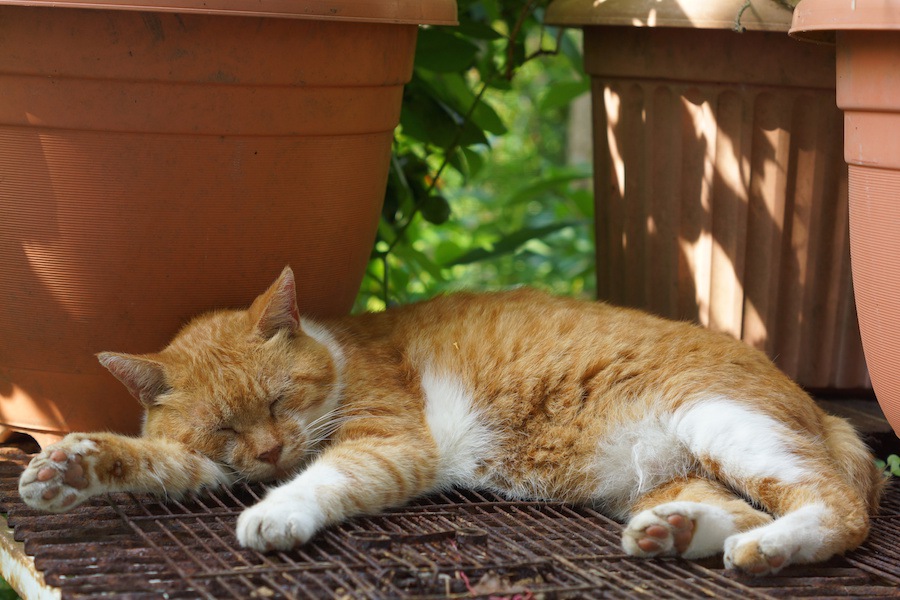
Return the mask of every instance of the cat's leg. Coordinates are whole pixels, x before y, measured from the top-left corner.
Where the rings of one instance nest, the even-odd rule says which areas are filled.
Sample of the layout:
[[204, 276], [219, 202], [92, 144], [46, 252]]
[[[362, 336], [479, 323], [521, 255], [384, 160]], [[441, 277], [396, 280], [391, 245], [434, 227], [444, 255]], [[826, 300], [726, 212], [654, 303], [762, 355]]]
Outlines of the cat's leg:
[[52, 512], [64, 512], [99, 494], [122, 491], [139, 492], [178, 496], [190, 491], [229, 482], [229, 475], [216, 463], [176, 442], [160, 439], [128, 437], [109, 433], [73, 433], [45, 449], [34, 457], [20, 477], [19, 492], [25, 503], [34, 508]]
[[819, 562], [854, 548], [865, 539], [869, 528], [869, 516], [876, 504], [880, 485], [871, 455], [847, 423], [808, 410], [802, 413], [802, 427], [790, 428], [781, 420], [750, 406], [715, 397], [677, 411], [672, 420], [673, 428], [681, 443], [691, 451], [702, 469], [728, 485], [775, 517], [774, 521], [730, 536], [724, 543], [724, 563], [730, 568], [754, 574], [775, 572], [792, 563]]
[[798, 481], [774, 481], [769, 478], [748, 481], [746, 493], [779, 517], [772, 524], [731, 537], [725, 542], [725, 565], [743, 570], [768, 572], [765, 565], [772, 562], [772, 557], [784, 557], [784, 564], [822, 561], [855, 548], [863, 541], [868, 533], [871, 514], [875, 512], [885, 483], [883, 473], [875, 466], [874, 459], [847, 421], [823, 414], [821, 422], [824, 434], [812, 445], [792, 442], [798, 449], [793, 459], [783, 466], [788, 469], [804, 468], [805, 472]]
[[642, 557], [665, 556], [682, 556], [686, 558], [699, 558], [723, 552], [725, 540], [734, 534], [772, 521], [772, 517], [755, 509], [718, 482], [696, 476], [673, 480], [645, 494], [636, 502], [631, 511], [632, 516], [623, 534], [623, 547], [629, 555]]
[[857, 547], [866, 537], [869, 527], [869, 516], [866, 504], [838, 474], [823, 473], [813, 481], [785, 484], [769, 481], [748, 482], [747, 487], [751, 495], [778, 516], [773, 522], [729, 537], [724, 544], [724, 560], [726, 567], [758, 575], [776, 572], [789, 564], [819, 562]]
[[[269, 491], [262, 501], [240, 514], [236, 531], [239, 542], [244, 546], [263, 551], [278, 549], [285, 550], [304, 543], [323, 527], [355, 515], [379, 512], [387, 507], [401, 505], [433, 488], [436, 477], [437, 452], [433, 441], [425, 432], [397, 434], [387, 431], [385, 423], [373, 424], [372, 434], [340, 441], [330, 447], [296, 478]], [[365, 425], [357, 420], [353, 425], [357, 428]]]

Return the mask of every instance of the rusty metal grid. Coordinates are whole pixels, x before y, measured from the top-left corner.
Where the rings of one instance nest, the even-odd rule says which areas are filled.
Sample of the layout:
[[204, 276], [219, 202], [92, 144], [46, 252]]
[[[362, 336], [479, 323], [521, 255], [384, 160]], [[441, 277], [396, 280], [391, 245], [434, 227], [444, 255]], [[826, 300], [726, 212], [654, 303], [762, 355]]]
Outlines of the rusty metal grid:
[[698, 563], [675, 559], [637, 560], [624, 555], [619, 544], [621, 525], [592, 510], [557, 503], [511, 502], [490, 494], [458, 491], [436, 495], [378, 516], [358, 518], [324, 531], [311, 543], [293, 552], [264, 554], [238, 547], [233, 531], [236, 517], [264, 493], [262, 486], [245, 486], [179, 501], [161, 502], [150, 497], [119, 494], [105, 496], [64, 515], [47, 515], [30, 510], [17, 498], [17, 478], [29, 456], [5, 449], [0, 454], [0, 508], [49, 584], [60, 588], [63, 598], [92, 598], [103, 595], [132, 598], [369, 598], [414, 599], [476, 598], [529, 600], [543, 598], [648, 598], [900, 597], [900, 489], [891, 489], [869, 541], [856, 552], [823, 565], [790, 567], [776, 576], [754, 580], [724, 572], [717, 558]]

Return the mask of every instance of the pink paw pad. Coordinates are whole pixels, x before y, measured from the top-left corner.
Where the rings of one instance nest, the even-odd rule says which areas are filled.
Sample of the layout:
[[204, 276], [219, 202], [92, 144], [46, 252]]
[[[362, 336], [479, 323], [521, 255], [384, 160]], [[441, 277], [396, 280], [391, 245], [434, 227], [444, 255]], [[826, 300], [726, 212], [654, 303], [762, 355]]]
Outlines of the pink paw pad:
[[682, 515], [675, 514], [667, 516], [666, 520], [670, 527], [659, 525], [650, 525], [644, 531], [645, 536], [637, 540], [638, 547], [645, 552], [652, 553], [662, 550], [667, 544], [663, 543], [671, 536], [674, 547], [678, 554], [683, 553], [688, 547], [693, 538], [694, 522]]
[[88, 497], [85, 492], [90, 486], [89, 466], [82, 455], [76, 452], [67, 452], [61, 448], [56, 448], [36, 457], [20, 478], [20, 494], [25, 502], [34, 508], [56, 512], [66, 510], [83, 501]]
[[765, 563], [758, 563], [747, 567], [743, 570], [753, 575], [763, 575], [776, 572], [784, 566], [786, 559], [784, 556], [770, 556], [765, 558]]
[[[82, 456], [76, 454], [68, 464], [62, 464], [70, 460], [67, 454], [60, 450], [55, 450], [49, 457], [51, 461], [60, 465], [61, 469], [57, 469], [52, 467], [45, 467], [39, 470], [37, 474], [37, 481], [46, 482], [56, 477], [58, 472], [62, 474], [62, 483], [77, 489], [83, 489], [88, 487], [89, 483], [85, 476]], [[44, 499], [50, 499], [58, 493], [58, 488], [50, 488], [44, 492]], [[55, 491], [50, 497], [47, 494]]]

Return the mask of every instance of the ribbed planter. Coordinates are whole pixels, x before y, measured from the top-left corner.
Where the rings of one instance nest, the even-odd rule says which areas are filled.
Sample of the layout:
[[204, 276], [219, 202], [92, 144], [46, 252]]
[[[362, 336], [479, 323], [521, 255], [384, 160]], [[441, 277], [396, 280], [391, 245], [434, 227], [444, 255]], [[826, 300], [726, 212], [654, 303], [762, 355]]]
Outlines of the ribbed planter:
[[455, 23], [455, 2], [276, 0], [261, 3], [241, 0], [96, 2], [0, 0], [0, 299], [0, 431], [23, 430], [45, 443], [71, 430], [138, 431], [140, 407], [97, 362], [93, 354], [105, 350], [144, 352], [159, 350], [188, 318], [204, 310], [247, 305], [287, 263], [296, 272], [302, 309], [310, 315], [336, 315], [349, 311], [366, 267], [384, 195], [393, 130], [398, 122], [403, 85], [411, 75], [418, 23]]
[[803, 0], [797, 8], [791, 33], [802, 39], [836, 42], [837, 105], [844, 111], [845, 129], [844, 157], [849, 166], [850, 232], [853, 280], [864, 349], [876, 396], [895, 433], [900, 434], [900, 5], [890, 0], [868, 0], [858, 3], [851, 0]]
[[756, 3], [742, 15], [743, 34], [732, 31], [742, 0], [555, 0], [546, 14], [549, 22], [584, 27], [585, 68], [592, 78], [598, 288], [600, 297], [613, 303], [639, 307], [671, 318], [692, 320], [728, 333], [766, 351], [784, 371], [804, 385], [812, 388], [855, 389], [869, 387], [856, 318], [850, 275], [846, 213], [847, 183], [842, 158], [842, 117], [835, 105], [834, 49], [797, 43], [786, 35], [792, 13], [773, 2]]

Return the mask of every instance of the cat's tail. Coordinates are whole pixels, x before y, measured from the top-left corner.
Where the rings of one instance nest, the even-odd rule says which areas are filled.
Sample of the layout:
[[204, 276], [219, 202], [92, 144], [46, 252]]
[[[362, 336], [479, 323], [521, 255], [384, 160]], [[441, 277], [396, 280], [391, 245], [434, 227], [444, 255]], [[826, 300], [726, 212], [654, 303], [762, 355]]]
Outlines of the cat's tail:
[[865, 501], [870, 515], [876, 514], [885, 487], [886, 479], [883, 473], [876, 465], [871, 454], [852, 426], [844, 419], [824, 414], [822, 422], [825, 433], [824, 440], [829, 452], [848, 486], [856, 492], [857, 496]]

